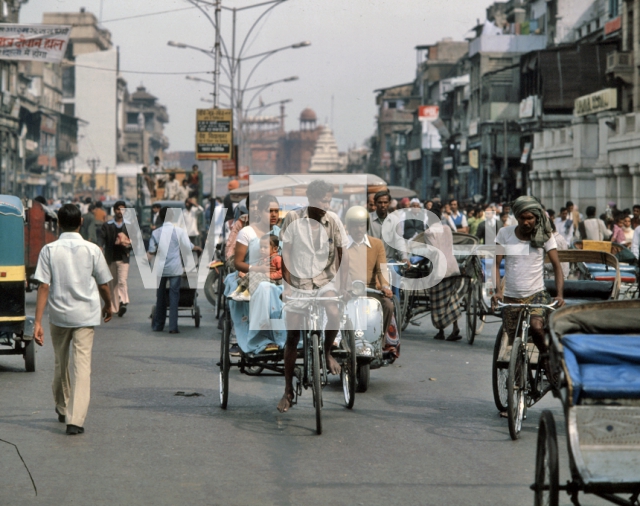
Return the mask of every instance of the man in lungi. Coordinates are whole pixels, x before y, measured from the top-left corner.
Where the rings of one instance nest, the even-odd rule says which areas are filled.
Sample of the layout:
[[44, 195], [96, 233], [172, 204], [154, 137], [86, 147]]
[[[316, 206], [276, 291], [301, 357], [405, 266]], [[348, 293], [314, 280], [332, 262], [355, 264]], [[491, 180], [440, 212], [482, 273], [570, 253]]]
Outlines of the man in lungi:
[[[436, 285], [428, 289], [428, 293], [431, 306], [431, 315], [433, 326], [439, 330], [434, 339], [445, 340], [445, 330], [448, 326], [453, 324], [452, 333], [446, 337], [446, 341], [457, 341], [462, 338], [458, 324], [458, 320], [462, 314], [460, 301], [462, 297], [459, 288], [462, 281], [458, 264], [453, 253], [453, 239], [451, 227], [443, 226], [440, 221], [432, 224], [424, 233], [425, 243], [439, 249], [446, 259], [446, 269], [443, 279]], [[430, 211], [440, 220], [442, 219], [441, 206], [435, 202]]]
[[[543, 275], [545, 254], [549, 257], [553, 268], [557, 292], [555, 299], [560, 307], [564, 306], [563, 293], [564, 276], [557, 252], [557, 246], [549, 220], [538, 199], [530, 196], [521, 196], [514, 202], [512, 208], [519, 225], [500, 228], [496, 238], [497, 248], [493, 278], [496, 291], [493, 297], [493, 305], [502, 300], [506, 303], [527, 304], [551, 304], [551, 298], [545, 288]], [[530, 334], [541, 355], [545, 354], [547, 350], [545, 342], [545, 322], [546, 310], [541, 309], [532, 310]], [[503, 322], [511, 343], [514, 339], [520, 310], [516, 308], [506, 308], [503, 312]], [[502, 287], [499, 266], [505, 257], [505, 283]]]

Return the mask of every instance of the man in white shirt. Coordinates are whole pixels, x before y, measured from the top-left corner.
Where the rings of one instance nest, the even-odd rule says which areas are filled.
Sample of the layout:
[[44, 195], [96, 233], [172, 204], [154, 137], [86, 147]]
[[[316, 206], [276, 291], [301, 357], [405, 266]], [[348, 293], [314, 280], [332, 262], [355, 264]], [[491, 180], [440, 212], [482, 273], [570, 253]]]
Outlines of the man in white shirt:
[[169, 178], [165, 184], [163, 200], [177, 200], [179, 188], [179, 184], [176, 178], [175, 173], [170, 173]]
[[161, 166], [160, 158], [157, 156], [154, 157], [154, 163], [148, 167], [151, 173], [155, 173], [164, 171], [164, 169], [162, 165]]
[[[161, 225], [153, 231], [149, 244], [149, 255], [156, 255], [160, 262], [164, 259], [164, 264], [159, 285], [156, 294], [156, 307], [151, 330], [160, 332], [164, 330], [167, 309], [166, 290], [167, 281], [169, 283], [169, 334], [178, 334], [178, 309], [180, 294], [180, 285], [183, 272], [183, 265], [181, 255], [181, 249], [186, 253], [193, 250], [200, 251], [200, 248], [194, 247], [185, 231], [181, 228], [176, 227], [165, 218], [169, 207], [163, 207], [160, 212], [157, 223]], [[161, 239], [165, 233], [171, 237], [167, 245], [167, 239]]]
[[449, 204], [451, 209], [451, 213], [448, 217], [448, 221], [453, 225], [452, 230], [459, 233], [469, 233], [469, 228], [466, 216], [459, 210], [458, 200], [452, 199]]
[[596, 217], [596, 208], [593, 206], [589, 206], [586, 210], [587, 219], [579, 225], [579, 229], [582, 240], [588, 239], [586, 240], [602, 241], [610, 238], [613, 232], [607, 229], [605, 223], [600, 219]]
[[638, 226], [634, 231], [634, 233], [631, 246], [631, 250], [633, 254], [636, 258], [640, 260], [640, 226]]
[[199, 246], [198, 216], [205, 210], [197, 203], [196, 198], [190, 198], [185, 201], [185, 209], [183, 209], [183, 216], [184, 216], [187, 233], [194, 246]]
[[568, 245], [570, 245], [572, 241], [574, 233], [574, 227], [573, 220], [569, 213], [568, 209], [565, 207], [560, 208], [560, 214], [555, 220], [555, 224], [557, 232], [562, 236]]
[[[496, 287], [496, 293], [493, 298], [494, 303], [503, 299], [505, 303], [526, 304], [549, 304], [551, 300], [544, 286], [543, 267], [546, 252], [553, 266], [557, 294], [555, 298], [560, 308], [564, 303], [563, 296], [564, 276], [557, 252], [557, 245], [547, 216], [538, 200], [534, 197], [523, 196], [518, 198], [513, 205], [514, 213], [519, 225], [504, 227], [499, 231], [496, 240], [498, 248], [494, 264], [493, 280]], [[545, 309], [535, 309], [531, 311], [530, 334], [541, 355], [546, 352], [544, 325]], [[520, 309], [506, 309], [503, 313], [503, 322], [511, 340], [515, 334]], [[505, 257], [505, 284], [503, 288], [501, 283], [499, 265]]]
[[[82, 434], [90, 398], [91, 353], [94, 335], [94, 327], [100, 324], [101, 315], [107, 323], [112, 317], [111, 301], [108, 283], [112, 278], [103, 254], [98, 246], [83, 239], [79, 232], [82, 221], [80, 210], [72, 204], [66, 204], [58, 211], [58, 223], [62, 231], [58, 240], [44, 246], [40, 253], [34, 278], [41, 283], [38, 289], [34, 330], [34, 339], [41, 347], [44, 343], [44, 331], [42, 327], [42, 318], [48, 301], [50, 330], [55, 359], [53, 394], [59, 421], [67, 424], [67, 435]], [[69, 347], [73, 343], [74, 376], [71, 382], [69, 372]], [[100, 309], [100, 298], [104, 301], [104, 306]]]

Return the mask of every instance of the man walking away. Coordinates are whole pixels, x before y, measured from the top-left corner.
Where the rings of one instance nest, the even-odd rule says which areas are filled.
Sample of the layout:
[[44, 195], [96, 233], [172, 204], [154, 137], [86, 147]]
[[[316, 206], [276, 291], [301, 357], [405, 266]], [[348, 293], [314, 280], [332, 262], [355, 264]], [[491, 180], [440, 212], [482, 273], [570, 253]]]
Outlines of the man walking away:
[[131, 243], [123, 216], [126, 205], [124, 201], [119, 201], [114, 204], [114, 218], [103, 225], [102, 230], [102, 235], [104, 239], [104, 254], [112, 276], [113, 278], [109, 285], [112, 304], [112, 312], [117, 313], [120, 318], [126, 313], [129, 301], [127, 281], [129, 268], [129, 255]]
[[198, 216], [205, 210], [196, 202], [195, 198], [190, 198], [185, 201], [185, 209], [183, 209], [183, 214], [185, 221], [186, 228], [189, 238], [194, 246], [199, 246]]
[[84, 239], [95, 244], [98, 244], [97, 235], [95, 221], [95, 217], [93, 213], [94, 208], [94, 204], [89, 204], [88, 209], [86, 213], [82, 215], [82, 219], [81, 234]]
[[145, 206], [151, 205], [152, 196], [155, 196], [155, 182], [152, 177], [148, 172], [147, 167], [143, 167], [142, 170], [143, 175], [143, 179], [141, 187], [142, 197], [142, 205]]
[[586, 208], [587, 219], [583, 222], [579, 224], [579, 231], [582, 239], [601, 241], [608, 239], [612, 236], [612, 231], [608, 230], [604, 222], [600, 219], [596, 217], [596, 209], [593, 205]]
[[181, 278], [183, 271], [180, 249], [185, 248], [192, 250], [200, 251], [200, 248], [194, 248], [187, 235], [183, 229], [176, 227], [165, 218], [169, 207], [162, 207], [157, 223], [158, 227], [152, 234], [149, 246], [149, 255], [157, 255], [163, 232], [170, 235], [170, 240], [166, 251], [160, 251], [160, 258], [166, 258], [156, 296], [156, 308], [152, 325], [153, 331], [163, 331], [166, 320], [167, 301], [166, 296], [166, 286], [169, 281], [169, 334], [178, 334], [178, 310]]
[[[80, 211], [73, 204], [66, 204], [58, 211], [58, 222], [62, 232], [58, 240], [44, 246], [39, 255], [35, 278], [41, 283], [38, 290], [34, 331], [34, 339], [41, 347], [44, 343], [44, 331], [42, 327], [42, 319], [47, 301], [49, 306], [50, 333], [55, 357], [54, 378], [52, 388], [59, 422], [67, 423], [67, 435], [82, 434], [90, 398], [91, 353], [94, 335], [94, 327], [100, 324], [101, 313], [106, 323], [112, 318], [110, 294], [107, 283], [112, 279], [107, 264], [98, 246], [84, 240], [78, 233], [82, 222]], [[73, 347], [74, 376], [71, 382], [69, 373], [69, 355], [71, 343]], [[100, 309], [100, 296], [105, 305]]]

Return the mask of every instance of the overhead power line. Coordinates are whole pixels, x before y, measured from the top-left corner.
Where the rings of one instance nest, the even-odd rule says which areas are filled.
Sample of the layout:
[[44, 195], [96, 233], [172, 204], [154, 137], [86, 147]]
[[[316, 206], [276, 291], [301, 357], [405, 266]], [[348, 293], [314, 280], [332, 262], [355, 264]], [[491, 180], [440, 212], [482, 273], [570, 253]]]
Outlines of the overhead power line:
[[[201, 71], [179, 72], [172, 72], [150, 71], [123, 70], [122, 70], [119, 70], [120, 73], [141, 74], [169, 75], [175, 75], [198, 74], [211, 74], [213, 71]], [[117, 70], [112, 68], [107, 68], [84, 65], [72, 64], [76, 67], [86, 68], [90, 69], [117, 72]]]
[[197, 7], [191, 6], [190, 7], [186, 7], [168, 10], [149, 13], [131, 16], [119, 18], [112, 19], [101, 21], [101, 23], [106, 23], [132, 19], [153, 16], [168, 13], [185, 10], [191, 9], [195, 9]]

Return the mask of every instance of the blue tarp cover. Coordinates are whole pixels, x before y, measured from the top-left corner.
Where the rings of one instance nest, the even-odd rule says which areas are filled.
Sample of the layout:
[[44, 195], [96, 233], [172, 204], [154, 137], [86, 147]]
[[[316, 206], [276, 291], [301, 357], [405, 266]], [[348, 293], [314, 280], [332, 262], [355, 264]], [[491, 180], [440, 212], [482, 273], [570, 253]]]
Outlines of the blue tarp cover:
[[573, 401], [576, 405], [581, 397], [601, 399], [640, 398], [640, 335], [580, 334], [571, 334], [563, 337], [564, 357], [568, 372], [573, 384]]

